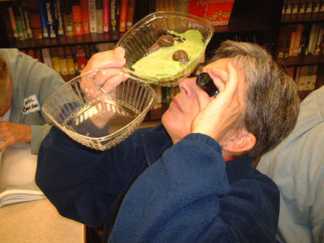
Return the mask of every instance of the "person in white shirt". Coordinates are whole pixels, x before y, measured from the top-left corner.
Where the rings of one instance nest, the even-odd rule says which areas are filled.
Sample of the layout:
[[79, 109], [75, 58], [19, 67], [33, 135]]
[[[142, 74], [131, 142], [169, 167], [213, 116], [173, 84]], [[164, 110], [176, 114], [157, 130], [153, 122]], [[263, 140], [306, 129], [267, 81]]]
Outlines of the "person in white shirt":
[[16, 49], [0, 49], [0, 152], [0, 184], [15, 186], [34, 182], [34, 178], [36, 167], [36, 155], [41, 142], [51, 127], [44, 120], [41, 111], [41, 107], [45, 99], [57, 86], [62, 85], [64, 81], [59, 74], [49, 67], [35, 59], [23, 53]]
[[314, 91], [303, 100], [300, 107], [300, 111], [295, 128], [283, 142], [273, 150], [262, 156], [257, 168], [263, 173], [269, 176], [278, 185], [280, 192], [280, 201], [279, 230], [278, 239], [280, 242], [291, 243], [301, 242], [302, 243], [324, 243], [324, 87]]

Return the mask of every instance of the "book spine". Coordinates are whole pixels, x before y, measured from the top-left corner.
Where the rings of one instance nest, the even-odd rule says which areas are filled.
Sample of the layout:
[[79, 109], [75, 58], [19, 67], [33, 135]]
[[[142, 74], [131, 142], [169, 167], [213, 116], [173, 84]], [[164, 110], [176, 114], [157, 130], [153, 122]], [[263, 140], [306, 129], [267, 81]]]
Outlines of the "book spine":
[[104, 32], [108, 32], [109, 31], [110, 19], [110, 1], [108, 0], [103, 0], [103, 28]]
[[55, 10], [57, 18], [57, 31], [58, 35], [64, 35], [64, 28], [62, 12], [62, 6], [60, 5], [62, 5], [61, 1], [63, 0], [57, 0], [56, 3], [55, 8], [56, 6], [56, 10]]
[[103, 33], [104, 29], [103, 28], [103, 0], [96, 0], [96, 25], [97, 31], [95, 32], [99, 33]]
[[110, 3], [110, 28], [112, 32], [116, 32], [117, 28], [116, 13], [116, 1], [118, 0], [111, 0]]
[[17, 6], [14, 8], [14, 12], [16, 17], [16, 27], [18, 34], [18, 38], [21, 40], [25, 40], [27, 37], [27, 33], [25, 24], [24, 20], [24, 16], [23, 16], [21, 7]]
[[45, 64], [52, 68], [53, 67], [52, 62], [50, 55], [50, 52], [48, 48], [43, 48], [42, 50], [41, 48], [42, 58]]
[[16, 38], [17, 40], [18, 36], [16, 25], [16, 20], [14, 12], [12, 7], [9, 7], [8, 9], [10, 21], [11, 29], [12, 29], [14, 38]]
[[54, 24], [51, 8], [51, 2], [47, 0], [46, 2], [45, 0], [45, 6], [47, 17], [47, 22], [49, 34], [50, 39], [51, 38], [55, 38], [56, 36], [56, 34], [54, 28]]
[[77, 47], [76, 54], [76, 58], [77, 68], [78, 72], [81, 72], [85, 66], [87, 62], [86, 54], [84, 50], [80, 47]]
[[74, 1], [72, 7], [72, 12], [73, 28], [73, 32], [75, 36], [79, 36], [83, 34], [81, 11], [80, 1]]
[[18, 7], [18, 15], [20, 20], [23, 40], [30, 38], [28, 36], [28, 31], [27, 24], [25, 18], [24, 11], [22, 7]]
[[41, 22], [40, 15], [35, 12], [31, 12], [30, 15], [30, 22], [32, 33], [34, 39], [42, 39], [42, 33]]
[[60, 66], [60, 64], [58, 54], [58, 48], [52, 48], [50, 51], [51, 60], [53, 69], [57, 72], [60, 73], [61, 73]]
[[29, 13], [25, 10], [23, 10], [24, 19], [26, 24], [27, 34], [27, 38], [33, 38], [31, 27], [30, 22], [30, 17]]
[[127, 22], [127, 30], [130, 29], [130, 28], [133, 24], [134, 18], [135, 4], [136, 4], [135, 0], [128, 0], [128, 7]]
[[67, 69], [67, 73], [70, 77], [75, 75], [76, 73], [74, 61], [73, 59], [72, 52], [71, 48], [67, 47], [66, 49], [65, 47], [65, 56]]
[[61, 47], [59, 47], [58, 50], [58, 55], [60, 68], [60, 72], [62, 76], [64, 76], [68, 75], [67, 63], [66, 62], [65, 56], [65, 52], [63, 48]]
[[90, 30], [89, 29], [89, 11], [88, 0], [80, 0], [80, 4], [82, 20], [82, 32], [85, 34], [89, 34]]
[[116, 5], [115, 10], [116, 26], [116, 31], [119, 31], [120, 21], [120, 16], [121, 4], [121, 0], [116, 0], [115, 3]]
[[120, 8], [119, 25], [119, 32], [125, 32], [127, 28], [127, 22], [128, 6], [128, 0], [120, 0], [121, 4], [120, 2]]
[[96, 1], [94, 0], [89, 0], [89, 19], [90, 33], [95, 33], [97, 32], [97, 28], [96, 11]]
[[[66, 36], [73, 36], [73, 30], [72, 13], [72, 0], [71, 0], [64, 1], [64, 6], [63, 5], [63, 4], [61, 5], [64, 10], [64, 17], [63, 15], [64, 23], [64, 31]], [[63, 1], [61, 2], [62, 4], [63, 2]]]

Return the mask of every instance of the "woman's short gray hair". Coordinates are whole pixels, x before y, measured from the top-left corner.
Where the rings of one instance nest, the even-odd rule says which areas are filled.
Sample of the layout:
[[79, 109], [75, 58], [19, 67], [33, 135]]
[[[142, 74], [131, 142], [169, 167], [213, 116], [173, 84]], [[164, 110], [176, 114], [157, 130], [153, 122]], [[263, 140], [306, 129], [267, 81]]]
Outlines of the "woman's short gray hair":
[[299, 111], [299, 100], [297, 88], [295, 83], [278, 64], [274, 61], [272, 57], [264, 48], [259, 45], [245, 42], [229, 41], [224, 41], [216, 51], [213, 61], [222, 58], [233, 58], [235, 62], [242, 68], [247, 82], [248, 82], [246, 102], [246, 111], [243, 118], [246, 129], [256, 136], [256, 144], [252, 150], [247, 153], [252, 157], [258, 157], [270, 150], [282, 141], [291, 131], [295, 125]]

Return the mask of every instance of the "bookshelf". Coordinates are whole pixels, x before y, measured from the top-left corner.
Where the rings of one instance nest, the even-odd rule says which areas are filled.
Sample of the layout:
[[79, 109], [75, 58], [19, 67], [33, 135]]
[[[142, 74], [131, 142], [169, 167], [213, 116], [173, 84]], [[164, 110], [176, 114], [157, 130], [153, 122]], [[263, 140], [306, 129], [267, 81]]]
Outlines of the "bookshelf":
[[324, 67], [324, 0], [301, 0], [297, 1], [293, 0], [285, 0], [282, 10], [281, 23], [278, 39], [277, 57], [279, 62], [284, 66], [285, 66], [288, 72], [294, 79], [298, 86], [300, 97], [303, 98], [309, 94], [312, 91], [324, 85], [324, 76], [322, 70]]
[[49, 38], [47, 39], [32, 39], [17, 41], [12, 41], [9, 46], [23, 50], [26, 49], [32, 49], [47, 48], [65, 46], [85, 45], [89, 44], [98, 43], [117, 42], [122, 34], [116, 31], [116, 33], [90, 34], [79, 36], [61, 36], [54, 39]]
[[[61, 0], [9, 0], [7, 1], [0, 1], [0, 19], [6, 24], [1, 27], [1, 33], [7, 33], [0, 36], [0, 47], [12, 47], [17, 48], [41, 60], [44, 59], [42, 54], [47, 53], [47, 63], [52, 63], [53, 68], [60, 72], [66, 81], [78, 74], [84, 63], [84, 61], [76, 65], [75, 72], [67, 73], [66, 68], [60, 71], [60, 67], [64, 67], [67, 61], [61, 58], [68, 53], [72, 53], [72, 59], [76, 59], [77, 53], [81, 50], [83, 56], [87, 59], [95, 52], [101, 50], [98, 46], [107, 44], [111, 48], [118, 40], [126, 29], [120, 32], [118, 27], [114, 32], [109, 25], [109, 31], [105, 31], [106, 28], [95, 26], [102, 30], [91, 33], [91, 24], [89, 23], [89, 33], [84, 33], [80, 35], [71, 35], [71, 31], [68, 33], [65, 25], [64, 28], [64, 35], [60, 35], [57, 30], [55, 38], [41, 36], [29, 38], [13, 38], [12, 27], [8, 21], [8, 9], [12, 8], [15, 12], [18, 5], [29, 12], [29, 18], [32, 14], [41, 15], [44, 10], [40, 11], [38, 6], [40, 2], [46, 3], [51, 2], [65, 2], [60, 5], [61, 15], [70, 14], [74, 12], [75, 16], [70, 16], [67, 21], [71, 18], [80, 25], [82, 21], [82, 2], [86, 1], [89, 5], [96, 4], [104, 6], [100, 16], [105, 16], [105, 2], [109, 3], [110, 10], [116, 7], [120, 9], [122, 0], [69, 0], [65, 1]], [[208, 58], [223, 40], [229, 39], [254, 42], [261, 44], [275, 54], [277, 47], [277, 41], [280, 25], [281, 13], [283, 5], [283, 0], [271, 1], [247, 0], [235, 0], [229, 20], [227, 25], [214, 25], [215, 33], [207, 49], [206, 56]], [[157, 10], [165, 10], [188, 11], [188, 6], [191, 0], [137, 0], [133, 7], [132, 20], [133, 24], [148, 14]], [[156, 109], [151, 111], [146, 120], [152, 121], [158, 121], [162, 113], [167, 107], [173, 95], [176, 93], [174, 88], [162, 88], [156, 87], [159, 99]], [[113, 14], [117, 20], [120, 14], [109, 12], [111, 22]], [[80, 8], [75, 8], [74, 3], [80, 3]], [[88, 21], [92, 18], [90, 13], [88, 13]], [[62, 16], [64, 24], [67, 16]], [[61, 60], [62, 64], [57, 64], [57, 59]], [[120, 5], [110, 5], [114, 2]], [[42, 35], [42, 29], [37, 33]], [[72, 32], [76, 29], [72, 25]], [[98, 25], [104, 25], [104, 21]], [[128, 0], [128, 4], [132, 1]], [[78, 60], [74, 60], [76, 64]]]

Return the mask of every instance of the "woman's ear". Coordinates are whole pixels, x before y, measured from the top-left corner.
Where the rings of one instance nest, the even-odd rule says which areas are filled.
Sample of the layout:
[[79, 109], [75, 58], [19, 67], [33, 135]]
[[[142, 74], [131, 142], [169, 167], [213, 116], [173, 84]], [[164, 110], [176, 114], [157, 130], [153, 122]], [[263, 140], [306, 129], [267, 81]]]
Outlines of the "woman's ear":
[[238, 155], [251, 150], [254, 147], [256, 143], [256, 137], [245, 129], [243, 128], [239, 128], [241, 129], [236, 129], [231, 131], [225, 136], [223, 141], [221, 143], [222, 149], [228, 153], [234, 155]]

